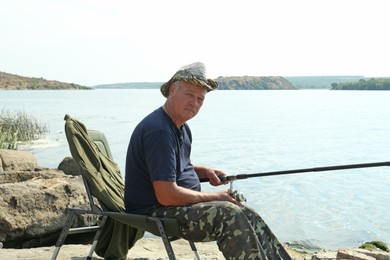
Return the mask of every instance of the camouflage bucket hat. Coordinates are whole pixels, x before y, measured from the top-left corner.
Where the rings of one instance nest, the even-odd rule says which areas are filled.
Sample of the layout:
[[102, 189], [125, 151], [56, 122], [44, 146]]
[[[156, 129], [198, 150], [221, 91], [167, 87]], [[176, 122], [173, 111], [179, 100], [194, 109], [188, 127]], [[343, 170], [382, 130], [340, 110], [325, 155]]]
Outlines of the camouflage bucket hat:
[[177, 81], [183, 81], [197, 85], [204, 89], [208, 92], [217, 89], [218, 83], [211, 79], [206, 79], [206, 69], [204, 64], [200, 62], [196, 62], [191, 64], [181, 67], [173, 76], [170, 80], [162, 85], [160, 90], [164, 97], [168, 97], [169, 93], [169, 89], [171, 84]]

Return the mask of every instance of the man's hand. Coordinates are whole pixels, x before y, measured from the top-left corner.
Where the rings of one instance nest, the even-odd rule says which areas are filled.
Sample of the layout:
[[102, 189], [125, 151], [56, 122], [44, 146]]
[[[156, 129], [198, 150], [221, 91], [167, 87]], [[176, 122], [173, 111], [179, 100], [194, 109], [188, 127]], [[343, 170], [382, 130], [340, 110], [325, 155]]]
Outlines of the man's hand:
[[207, 177], [208, 177], [210, 181], [209, 181], [211, 185], [216, 186], [223, 185], [228, 183], [228, 181], [221, 181], [219, 177], [220, 176], [225, 176], [227, 175], [223, 172], [218, 170], [209, 169], [211, 170], [207, 171]]
[[210, 168], [199, 166], [195, 166], [195, 170], [200, 178], [205, 178], [209, 179], [210, 184], [214, 186], [216, 186], [223, 185], [229, 183], [229, 181], [221, 181], [219, 177], [220, 176], [226, 176], [226, 175], [223, 171], [217, 170]]
[[233, 191], [230, 189], [226, 190], [224, 190], [216, 192], [216, 194], [220, 196], [217, 200], [222, 201], [226, 201], [239, 205], [241, 204], [234, 198], [232, 196]]

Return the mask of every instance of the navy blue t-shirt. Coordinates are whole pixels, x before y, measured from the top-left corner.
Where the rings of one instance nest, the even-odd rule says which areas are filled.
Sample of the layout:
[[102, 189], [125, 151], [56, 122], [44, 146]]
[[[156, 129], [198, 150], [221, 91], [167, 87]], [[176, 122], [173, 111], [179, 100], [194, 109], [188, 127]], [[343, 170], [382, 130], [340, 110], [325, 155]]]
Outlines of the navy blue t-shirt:
[[190, 129], [186, 123], [179, 130], [170, 118], [165, 112], [161, 106], [143, 119], [136, 127], [131, 137], [128, 148], [126, 160], [125, 191], [125, 202], [126, 212], [131, 213], [148, 214], [150, 208], [158, 204], [155, 194], [152, 182], [155, 180], [168, 181], [176, 181], [177, 185], [183, 187], [194, 190], [200, 191], [200, 184], [199, 179], [190, 160], [192, 138]]

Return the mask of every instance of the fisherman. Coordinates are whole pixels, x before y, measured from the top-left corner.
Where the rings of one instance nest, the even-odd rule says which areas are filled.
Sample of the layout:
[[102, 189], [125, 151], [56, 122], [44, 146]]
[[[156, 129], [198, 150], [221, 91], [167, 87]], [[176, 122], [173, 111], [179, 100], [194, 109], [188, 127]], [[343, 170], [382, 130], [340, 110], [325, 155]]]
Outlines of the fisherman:
[[161, 93], [167, 98], [165, 103], [147, 116], [137, 125], [131, 137], [126, 157], [125, 200], [126, 212], [162, 217], [176, 218], [178, 221], [182, 238], [195, 242], [215, 241], [226, 259], [291, 259], [287, 252], [260, 216], [251, 208], [242, 204], [233, 197], [231, 188], [215, 192], [201, 192], [200, 179], [205, 178], [209, 179], [210, 184], [216, 186], [227, 184], [227, 181], [221, 181], [219, 176], [227, 176], [223, 171], [192, 164], [190, 157], [192, 137], [187, 121], [193, 118], [199, 111], [205, 100], [207, 92], [217, 89], [217, 82], [206, 78], [206, 70], [203, 63], [197, 62], [180, 68], [170, 80], [161, 86]]

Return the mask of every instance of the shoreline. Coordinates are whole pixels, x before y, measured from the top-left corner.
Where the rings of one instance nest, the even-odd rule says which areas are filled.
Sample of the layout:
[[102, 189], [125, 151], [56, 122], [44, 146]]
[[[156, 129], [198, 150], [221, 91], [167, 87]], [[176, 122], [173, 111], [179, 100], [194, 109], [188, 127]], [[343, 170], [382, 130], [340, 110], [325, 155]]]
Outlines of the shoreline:
[[[164, 246], [160, 238], [145, 238], [140, 239], [133, 248], [129, 250], [127, 257], [128, 260], [157, 260], [168, 259]], [[0, 254], [3, 259], [26, 259], [30, 260], [51, 259], [53, 253], [55, 248], [53, 245], [49, 247], [41, 247], [25, 249], [20, 249], [4, 248], [0, 249]], [[90, 249], [91, 245], [71, 244], [65, 244], [61, 249], [57, 258], [59, 260], [69, 260], [67, 259], [78, 260], [85, 259]], [[225, 259], [219, 250], [215, 242], [200, 242], [195, 244], [202, 259], [216, 260]], [[296, 251], [286, 246], [286, 249], [293, 259], [299, 260], [310, 259], [316, 254], [317, 259], [336, 259], [337, 251], [327, 250], [323, 250], [313, 253], [305, 253]], [[176, 256], [179, 259], [194, 259], [195, 257], [187, 241], [180, 239], [171, 243]], [[98, 256], [94, 252], [92, 259], [95, 260], [102, 260], [103, 258]]]

